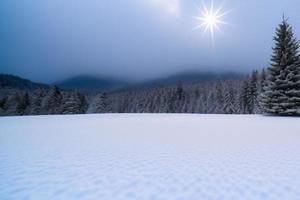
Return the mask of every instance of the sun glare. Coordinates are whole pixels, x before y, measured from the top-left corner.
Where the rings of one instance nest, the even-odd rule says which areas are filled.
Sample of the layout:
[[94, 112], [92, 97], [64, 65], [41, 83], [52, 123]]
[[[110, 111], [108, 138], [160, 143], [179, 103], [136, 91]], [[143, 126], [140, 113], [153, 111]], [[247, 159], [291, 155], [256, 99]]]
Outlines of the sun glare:
[[214, 4], [212, 0], [210, 7], [209, 9], [207, 6], [203, 5], [203, 9], [201, 10], [201, 14], [198, 18], [197, 16], [196, 18], [200, 24], [196, 26], [196, 29], [203, 29], [205, 33], [209, 31], [211, 35], [212, 39], [214, 39], [214, 34], [216, 30], [220, 31], [220, 25], [223, 24], [227, 24], [221, 18], [229, 12], [223, 12], [221, 7], [217, 9], [214, 8]]

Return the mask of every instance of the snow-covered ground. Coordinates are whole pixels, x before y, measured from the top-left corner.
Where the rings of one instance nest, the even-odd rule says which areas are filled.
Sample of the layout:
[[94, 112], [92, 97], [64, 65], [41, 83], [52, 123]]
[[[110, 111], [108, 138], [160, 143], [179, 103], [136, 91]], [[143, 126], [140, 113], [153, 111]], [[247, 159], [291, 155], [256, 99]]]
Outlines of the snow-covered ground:
[[40, 200], [71, 199], [124, 200], [130, 199], [144, 200], [200, 200], [204, 199], [219, 200], [231, 199], [254, 200], [259, 199], [300, 200], [300, 118], [290, 118], [255, 116], [205, 115], [133, 115], [90, 115], [68, 116], [14, 117], [6, 117], [0, 118], [0, 200], [9, 200], [33, 199]]

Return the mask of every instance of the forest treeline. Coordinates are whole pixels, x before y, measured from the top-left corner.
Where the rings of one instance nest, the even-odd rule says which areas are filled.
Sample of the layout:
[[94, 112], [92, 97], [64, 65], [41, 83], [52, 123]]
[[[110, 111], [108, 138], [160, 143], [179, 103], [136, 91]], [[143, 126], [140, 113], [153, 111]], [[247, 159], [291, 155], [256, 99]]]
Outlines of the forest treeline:
[[108, 113], [196, 113], [219, 114], [245, 114], [262, 113], [258, 103], [258, 95], [261, 91], [266, 78], [265, 71], [259, 72], [255, 71], [243, 80], [221, 80], [204, 82], [192, 84], [187, 84], [178, 83], [178, 85], [127, 91], [107, 93], [103, 92], [95, 95], [87, 95], [82, 93], [62, 90], [57, 87], [47, 88], [39, 88], [32, 91], [26, 91], [18, 90], [0, 99], [0, 112], [2, 116], [17, 115], [37, 115], [60, 114]]

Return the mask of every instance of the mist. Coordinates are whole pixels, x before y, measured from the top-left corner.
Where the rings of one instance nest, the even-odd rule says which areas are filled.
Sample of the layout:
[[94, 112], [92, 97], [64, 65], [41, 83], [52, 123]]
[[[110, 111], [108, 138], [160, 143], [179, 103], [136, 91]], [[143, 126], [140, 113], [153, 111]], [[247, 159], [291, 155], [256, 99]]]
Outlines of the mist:
[[216, 7], [221, 6], [223, 10], [229, 12], [222, 19], [228, 23], [219, 27], [221, 32], [216, 32], [213, 40], [200, 29], [195, 29], [199, 22], [194, 18], [200, 14], [199, 8], [202, 4], [209, 4], [210, 1], [180, 0], [113, 0], [109, 1], [99, 0], [1, 0], [0, 5], [0, 73], [14, 74], [37, 81], [49, 83], [69, 77], [83, 74], [112, 77], [133, 80], [142, 80], [171, 75], [185, 71], [193, 71], [234, 72], [239, 73], [248, 72], [253, 69], [267, 68], [273, 44], [272, 38], [276, 27], [281, 20], [283, 12], [289, 18], [289, 22], [293, 25], [296, 35], [300, 38], [300, 14], [297, 6], [297, 0], [275, 1], [271, 0], [259, 1], [244, 1], [240, 0], [214, 1]]

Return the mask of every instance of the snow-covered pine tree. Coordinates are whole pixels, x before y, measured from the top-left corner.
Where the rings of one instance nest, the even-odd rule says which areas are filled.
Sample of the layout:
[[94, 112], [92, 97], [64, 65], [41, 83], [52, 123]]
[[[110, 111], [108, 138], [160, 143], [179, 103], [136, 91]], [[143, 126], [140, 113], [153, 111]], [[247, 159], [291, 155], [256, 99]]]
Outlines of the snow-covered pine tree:
[[25, 115], [30, 114], [30, 110], [28, 109], [30, 104], [30, 100], [28, 92], [23, 93], [25, 94], [20, 94], [20, 97], [19, 102], [17, 106], [17, 114], [20, 115]]
[[0, 99], [0, 116], [4, 116], [5, 114], [5, 105], [7, 101], [7, 97], [3, 97], [5, 98]]
[[192, 95], [188, 93], [189, 94], [185, 94], [185, 98], [180, 102], [182, 102], [182, 106], [180, 112], [181, 113], [192, 113], [192, 109], [190, 108], [194, 105], [191, 103], [191, 97]]
[[200, 97], [199, 98], [199, 93], [197, 89], [192, 88], [192, 91], [190, 92], [187, 91], [186, 94], [186, 99], [185, 97], [186, 101], [185, 99], [186, 104], [185, 106], [187, 110], [186, 109], [186, 113], [194, 113], [196, 112], [196, 108], [197, 108]]
[[7, 97], [3, 97], [5, 98], [0, 99], [0, 116], [4, 116], [5, 114], [5, 105], [7, 101]]
[[51, 88], [47, 95], [43, 98], [41, 105], [41, 114], [61, 114], [62, 110], [62, 100], [63, 96], [60, 90], [57, 86], [53, 86], [55, 87]]
[[262, 114], [263, 112], [263, 110], [260, 104], [262, 93], [264, 93], [264, 89], [266, 85], [267, 74], [266, 73], [265, 69], [262, 69], [261, 74], [260, 72], [259, 79], [257, 89], [257, 100], [256, 113], [258, 114]]
[[26, 110], [29, 105], [29, 97], [27, 93], [23, 94], [22, 92], [18, 91], [15, 92], [17, 93], [12, 94], [8, 97], [6, 102], [4, 106], [5, 111], [5, 115], [13, 116], [14, 115], [24, 115], [26, 114]]
[[153, 105], [153, 109], [152, 112], [154, 113], [158, 113], [160, 112], [161, 102], [161, 96], [160, 91], [156, 91], [158, 92], [154, 95], [153, 103], [152, 107]]
[[195, 107], [193, 112], [196, 113], [204, 113], [205, 107], [204, 109], [206, 102], [207, 95], [206, 97], [206, 95], [202, 95], [198, 97], [195, 101]]
[[81, 93], [76, 92], [75, 94], [76, 94], [79, 100], [81, 109], [81, 113], [86, 113], [88, 106], [87, 99], [85, 95]]
[[183, 86], [181, 82], [179, 82], [176, 87], [176, 90], [172, 100], [174, 104], [174, 108], [173, 108], [175, 113], [181, 113], [183, 109], [185, 96], [184, 93]]
[[94, 98], [87, 111], [87, 113], [104, 113], [106, 112], [107, 102], [107, 94], [105, 93], [101, 93], [97, 94]]
[[206, 105], [208, 105], [207, 101], [208, 103], [209, 94], [211, 91], [212, 90], [207, 90], [207, 86], [206, 86], [202, 88], [201, 89], [198, 85], [197, 88], [197, 90], [199, 94], [197, 95], [200, 97], [196, 99], [198, 99], [195, 113], [208, 113], [208, 106]]
[[243, 85], [241, 91], [240, 97], [239, 97], [241, 113], [244, 114], [248, 114], [249, 106], [248, 94], [249, 86], [249, 77], [247, 77], [247, 79], [243, 81]]
[[248, 87], [248, 99], [247, 97], [248, 103], [248, 113], [250, 114], [254, 114], [258, 112], [258, 99], [257, 101], [258, 93], [258, 71], [254, 70], [251, 75]]
[[276, 30], [276, 34], [274, 38], [275, 42], [275, 47], [273, 48], [273, 52], [271, 60], [271, 65], [268, 69], [268, 77], [264, 91], [260, 99], [260, 104], [264, 112], [268, 114], [281, 115], [300, 115], [300, 68], [299, 47], [299, 43], [294, 35], [292, 28], [284, 17], [282, 22]]
[[34, 92], [31, 96], [32, 98], [30, 113], [33, 115], [37, 115], [41, 114], [41, 110], [42, 102], [43, 99], [46, 95], [46, 91], [44, 89], [40, 88], [35, 91]]
[[228, 88], [226, 88], [225, 98], [224, 99], [224, 103], [223, 112], [226, 114], [234, 114], [236, 111], [235, 104], [235, 100], [234, 91], [232, 83], [229, 83], [228, 86]]
[[210, 90], [207, 95], [207, 97], [205, 107], [205, 113], [208, 114], [216, 113], [216, 107], [215, 103], [216, 101], [215, 92], [212, 90]]
[[177, 100], [176, 91], [174, 92], [175, 91], [171, 91], [171, 93], [166, 93], [167, 96], [166, 97], [167, 101], [166, 99], [166, 106], [167, 104], [166, 111], [168, 113], [175, 113], [176, 111], [176, 106]]
[[160, 103], [160, 109], [159, 113], [168, 113], [170, 112], [170, 108], [172, 108], [171, 101], [169, 100], [170, 98], [168, 96], [168, 91], [166, 90], [165, 89], [162, 95], [161, 94]]
[[259, 94], [263, 93], [264, 92], [264, 88], [266, 85], [266, 81], [267, 77], [265, 69], [262, 69], [260, 76], [259, 82], [259, 86], [258, 91], [259, 89]]
[[81, 95], [78, 93], [67, 93], [64, 98], [63, 103], [64, 101], [63, 106], [62, 113], [65, 114], [83, 114], [85, 111], [84, 105]]
[[[123, 100], [119, 106], [119, 112], [121, 113], [125, 113], [129, 112], [129, 108], [128, 110], [130, 103], [130, 99], [129, 101], [130, 95], [130, 93], [127, 93], [118, 98], [120, 102], [120, 99], [124, 99]], [[121, 98], [122, 97], [124, 98]]]
[[225, 113], [224, 112], [224, 110], [223, 110], [225, 101], [223, 93], [224, 93], [222, 84], [221, 80], [217, 80], [215, 91], [216, 93], [216, 103], [215, 101], [216, 105], [216, 113], [221, 114]]
[[6, 100], [4, 107], [6, 117], [7, 116], [11, 116], [16, 115], [17, 106], [19, 103], [19, 96], [18, 92], [14, 92], [16, 93], [9, 94], [7, 98], [7, 102]]
[[136, 101], [137, 102], [136, 105], [136, 110], [137, 108], [136, 112], [139, 113], [144, 113], [146, 112], [146, 108], [145, 95], [143, 91], [141, 96], [137, 96]]

